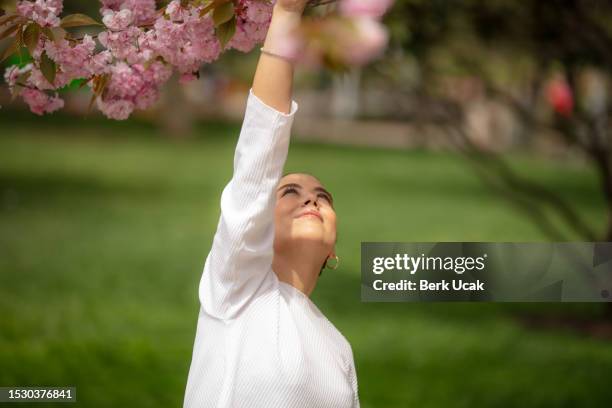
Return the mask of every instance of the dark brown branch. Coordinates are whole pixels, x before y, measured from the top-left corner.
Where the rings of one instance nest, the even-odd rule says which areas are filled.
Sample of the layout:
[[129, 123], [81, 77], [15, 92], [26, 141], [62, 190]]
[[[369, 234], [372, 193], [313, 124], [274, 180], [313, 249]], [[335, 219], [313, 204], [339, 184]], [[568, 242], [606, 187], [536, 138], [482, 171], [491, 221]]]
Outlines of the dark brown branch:
[[608, 225], [605, 238], [606, 241], [612, 241], [612, 166], [610, 152], [604, 145], [605, 135], [601, 135], [596, 123], [591, 120], [588, 124], [589, 131], [586, 133], [591, 135], [592, 144], [588, 152], [592, 157], [596, 167], [600, 176], [600, 183], [603, 191], [607, 206], [608, 216]]
[[544, 201], [558, 210], [563, 209], [567, 222], [581, 235], [591, 239], [594, 234], [580, 221], [575, 213], [556, 195], [537, 184], [516, 175], [502, 158], [491, 152], [486, 152], [475, 146], [461, 126], [454, 126], [445, 130], [456, 133], [460, 140], [452, 139], [458, 151], [464, 155], [474, 165], [482, 179], [509, 199], [526, 213], [538, 227], [553, 239], [562, 241], [566, 240], [562, 233], [558, 231], [548, 219], [543, 210], [536, 205], [535, 197], [540, 200], [540, 206]]

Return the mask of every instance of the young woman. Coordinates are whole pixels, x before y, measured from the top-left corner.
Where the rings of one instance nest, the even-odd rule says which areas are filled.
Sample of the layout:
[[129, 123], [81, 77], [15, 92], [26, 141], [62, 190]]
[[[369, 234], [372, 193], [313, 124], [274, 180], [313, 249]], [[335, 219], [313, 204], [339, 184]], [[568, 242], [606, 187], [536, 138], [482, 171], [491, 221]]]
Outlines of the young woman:
[[314, 176], [296, 172], [281, 177], [288, 152], [292, 122], [299, 105], [292, 99], [293, 66], [289, 61], [278, 55], [279, 42], [290, 29], [298, 24], [307, 0], [276, 0], [271, 23], [258, 64], [234, 158], [233, 176], [221, 194], [221, 214], [211, 250], [206, 260], [199, 288], [200, 309], [192, 359], [183, 407], [244, 407], [255, 408], [334, 407], [359, 407], [358, 388], [352, 350], [346, 339], [309, 299], [324, 265], [334, 270], [339, 259], [335, 256], [336, 220], [332, 197]]

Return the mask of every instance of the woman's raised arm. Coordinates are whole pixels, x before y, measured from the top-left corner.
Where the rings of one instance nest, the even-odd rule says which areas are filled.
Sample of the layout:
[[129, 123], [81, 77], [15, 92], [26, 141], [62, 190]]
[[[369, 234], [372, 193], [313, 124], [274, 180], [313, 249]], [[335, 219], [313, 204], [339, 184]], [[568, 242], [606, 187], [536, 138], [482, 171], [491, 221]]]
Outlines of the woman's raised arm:
[[[292, 122], [298, 106], [291, 96], [293, 69], [290, 62], [278, 57], [262, 54], [258, 65], [252, 90], [248, 96], [245, 114], [234, 157], [233, 175], [221, 194], [221, 213], [211, 249], [206, 260], [199, 288], [199, 296], [203, 311], [219, 319], [232, 319], [242, 312], [265, 282], [272, 283], [274, 278], [271, 268], [273, 255], [275, 190], [281, 177], [288, 152]], [[280, 0], [275, 7], [271, 24], [266, 41], [265, 50], [272, 53], [288, 30], [300, 21], [301, 9], [282, 8], [283, 3], [293, 5], [307, 1]]]
[[[290, 61], [267, 54], [262, 52], [257, 67], [252, 88], [254, 94], [271, 107], [288, 114], [291, 108], [293, 76], [293, 66]], [[277, 0], [274, 9], [272, 20], [262, 50], [275, 54], [281, 54], [283, 47], [282, 43], [286, 40], [288, 33], [299, 25], [303, 11], [308, 0]]]

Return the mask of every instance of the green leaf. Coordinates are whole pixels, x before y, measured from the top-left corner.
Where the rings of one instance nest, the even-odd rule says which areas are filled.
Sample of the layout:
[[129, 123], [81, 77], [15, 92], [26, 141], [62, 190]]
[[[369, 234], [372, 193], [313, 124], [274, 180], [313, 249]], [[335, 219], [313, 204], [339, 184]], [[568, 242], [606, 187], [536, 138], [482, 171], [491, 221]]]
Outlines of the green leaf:
[[231, 39], [234, 35], [236, 30], [236, 20], [234, 16], [230, 20], [222, 24], [216, 28], [216, 35], [221, 44], [222, 48], [225, 48], [226, 45]]
[[83, 87], [88, 83], [88, 79], [82, 78], [76, 78], [78, 79], [73, 79], [71, 82], [56, 90], [59, 93], [63, 93], [71, 91], [79, 90]]
[[26, 28], [23, 34], [23, 40], [24, 44], [28, 49], [30, 55], [32, 55], [39, 41], [40, 36], [41, 32], [41, 27], [35, 23], [30, 23]]
[[52, 41], [55, 41], [55, 37], [53, 31], [48, 27], [44, 27], [43, 30], [43, 32], [48, 39]]
[[79, 87], [75, 89], [79, 90], [81, 89], [89, 83], [92, 78], [91, 77], [87, 79], [74, 79], [70, 85], [72, 90], [73, 84], [78, 86]]
[[60, 25], [62, 28], [77, 27], [81, 26], [98, 25], [102, 26], [103, 25], [92, 18], [84, 14], [76, 13], [77, 14], [72, 14], [62, 18]]
[[21, 86], [17, 84], [16, 83], [12, 90], [10, 102], [14, 102], [21, 93], [24, 88]]
[[56, 76], [57, 67], [55, 62], [49, 58], [45, 51], [41, 54], [40, 65], [40, 69], [43, 75], [48, 81], [52, 85], [54, 85], [55, 76]]
[[0, 62], [3, 62], [4, 60], [18, 51], [20, 46], [19, 42], [16, 38], [4, 51], [0, 56]]
[[200, 17], [204, 17], [207, 14], [214, 8], [215, 3], [216, 2], [212, 1], [204, 7], [200, 12]]
[[31, 75], [32, 71], [30, 70], [19, 75], [18, 79], [17, 77], [17, 82], [23, 83], [25, 84]]
[[216, 28], [227, 22], [231, 20], [234, 16], [234, 6], [233, 2], [229, 1], [215, 7], [213, 13], [213, 20]]
[[66, 37], [67, 33], [64, 29], [60, 27], [56, 27], [52, 28], [45, 27], [41, 30], [47, 37], [50, 40], [57, 43], [58, 42]]

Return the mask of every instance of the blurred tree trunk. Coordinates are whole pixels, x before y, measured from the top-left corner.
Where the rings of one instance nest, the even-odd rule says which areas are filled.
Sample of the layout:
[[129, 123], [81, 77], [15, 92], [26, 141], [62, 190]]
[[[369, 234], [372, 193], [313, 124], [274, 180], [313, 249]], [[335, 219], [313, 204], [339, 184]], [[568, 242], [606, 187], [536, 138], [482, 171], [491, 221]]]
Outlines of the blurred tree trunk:
[[361, 74], [361, 69], [355, 68], [347, 73], [335, 75], [333, 79], [331, 110], [333, 117], [349, 119], [354, 119], [360, 112], [360, 96]]
[[183, 90], [183, 86], [179, 82], [179, 75], [175, 73], [165, 86], [164, 89], [163, 101], [159, 119], [158, 119], [164, 134], [173, 139], [183, 139], [193, 136], [194, 114], [192, 107], [185, 97]]

